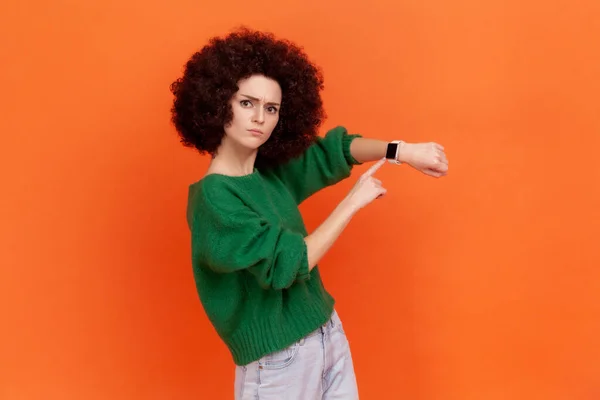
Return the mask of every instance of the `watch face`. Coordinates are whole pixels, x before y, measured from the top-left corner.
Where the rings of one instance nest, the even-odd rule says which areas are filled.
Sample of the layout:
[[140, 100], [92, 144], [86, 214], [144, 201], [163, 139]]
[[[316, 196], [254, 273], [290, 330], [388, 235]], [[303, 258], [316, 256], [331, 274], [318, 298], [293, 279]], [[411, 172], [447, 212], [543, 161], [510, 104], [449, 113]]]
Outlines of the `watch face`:
[[397, 143], [389, 143], [387, 147], [386, 155], [386, 159], [395, 159], [396, 155], [396, 152], [398, 145]]

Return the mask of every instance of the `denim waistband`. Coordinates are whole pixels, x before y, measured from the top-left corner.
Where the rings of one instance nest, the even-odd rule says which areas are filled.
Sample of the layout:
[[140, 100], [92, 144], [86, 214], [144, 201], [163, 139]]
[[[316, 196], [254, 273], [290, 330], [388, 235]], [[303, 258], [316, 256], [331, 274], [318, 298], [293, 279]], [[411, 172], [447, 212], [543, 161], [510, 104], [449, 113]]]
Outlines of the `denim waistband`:
[[331, 316], [327, 322], [315, 330], [304, 337], [301, 341], [300, 341], [302, 345], [304, 340], [316, 335], [322, 335], [331, 330], [342, 323], [336, 311], [334, 310]]

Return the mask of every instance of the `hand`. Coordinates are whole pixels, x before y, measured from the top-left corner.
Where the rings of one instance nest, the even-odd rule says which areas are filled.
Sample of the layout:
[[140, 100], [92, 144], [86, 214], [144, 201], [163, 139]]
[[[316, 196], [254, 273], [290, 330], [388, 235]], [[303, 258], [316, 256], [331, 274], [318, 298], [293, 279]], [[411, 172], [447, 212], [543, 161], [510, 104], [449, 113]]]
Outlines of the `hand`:
[[414, 168], [428, 175], [438, 178], [447, 175], [448, 169], [448, 161], [444, 152], [444, 147], [436, 143], [430, 142], [428, 143], [404, 143], [401, 147], [399, 153], [399, 160], [408, 164]]
[[387, 191], [382, 186], [381, 181], [373, 177], [373, 175], [386, 161], [385, 157], [372, 166], [360, 177], [355, 185], [348, 195], [345, 200], [349, 203], [353, 210], [357, 211], [373, 201], [377, 198], [384, 196]]

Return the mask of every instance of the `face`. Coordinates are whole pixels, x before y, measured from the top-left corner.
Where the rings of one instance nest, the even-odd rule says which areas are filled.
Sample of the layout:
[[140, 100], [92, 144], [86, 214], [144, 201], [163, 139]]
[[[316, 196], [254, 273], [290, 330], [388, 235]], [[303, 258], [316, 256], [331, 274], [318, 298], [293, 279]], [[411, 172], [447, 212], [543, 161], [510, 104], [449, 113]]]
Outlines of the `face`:
[[238, 83], [239, 90], [233, 97], [230, 102], [233, 112], [233, 117], [231, 122], [225, 126], [226, 141], [235, 143], [249, 149], [255, 150], [268, 140], [279, 120], [279, 114], [282, 97], [281, 88], [276, 81], [261, 75], [254, 75]]

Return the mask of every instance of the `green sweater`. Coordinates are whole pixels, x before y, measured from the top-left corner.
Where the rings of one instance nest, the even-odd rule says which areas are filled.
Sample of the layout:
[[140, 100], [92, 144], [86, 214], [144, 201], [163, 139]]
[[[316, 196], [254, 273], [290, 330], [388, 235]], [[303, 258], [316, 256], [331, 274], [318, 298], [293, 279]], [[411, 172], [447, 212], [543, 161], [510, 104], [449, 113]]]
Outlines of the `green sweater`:
[[312, 194], [349, 176], [353, 165], [359, 164], [350, 154], [350, 143], [357, 135], [350, 135], [344, 127], [336, 127], [320, 138], [299, 157], [280, 166], [265, 170], [255, 169], [253, 173], [243, 176], [229, 176], [211, 173], [189, 187], [187, 219], [191, 232], [193, 273], [200, 300], [207, 315], [220, 337], [228, 347], [236, 364], [244, 365], [254, 361], [269, 353], [283, 349], [316, 329], [329, 319], [333, 311], [334, 298], [324, 289], [317, 266], [309, 272], [305, 239], [307, 232], [298, 205]]

